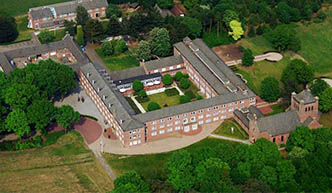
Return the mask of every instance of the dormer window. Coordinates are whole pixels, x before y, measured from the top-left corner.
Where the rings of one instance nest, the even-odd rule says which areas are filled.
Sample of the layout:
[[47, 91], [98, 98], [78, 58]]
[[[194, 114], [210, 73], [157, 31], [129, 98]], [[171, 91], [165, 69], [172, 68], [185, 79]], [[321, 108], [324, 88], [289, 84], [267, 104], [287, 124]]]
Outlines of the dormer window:
[[90, 73], [88, 73], [86, 74], [88, 78], [90, 77]]
[[92, 80], [92, 84], [95, 84], [97, 82], [94, 80]]
[[108, 107], [109, 105], [109, 109], [110, 108], [114, 105], [109, 103]]
[[103, 99], [104, 101], [107, 97], [108, 96], [103, 95]]

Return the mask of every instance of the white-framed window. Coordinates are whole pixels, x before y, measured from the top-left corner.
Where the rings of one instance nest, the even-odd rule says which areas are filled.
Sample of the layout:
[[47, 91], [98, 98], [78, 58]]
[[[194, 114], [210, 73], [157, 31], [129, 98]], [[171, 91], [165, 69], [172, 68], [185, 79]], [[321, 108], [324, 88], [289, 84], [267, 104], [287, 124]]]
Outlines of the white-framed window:
[[176, 68], [181, 68], [181, 65], [177, 65]]
[[195, 117], [191, 117], [190, 120], [191, 122], [195, 122], [196, 120], [196, 118]]
[[255, 101], [255, 98], [250, 98], [249, 100], [252, 102], [253, 101]]
[[212, 108], [208, 108], [207, 111], [209, 112], [211, 109]]
[[195, 115], [197, 113], [195, 112], [191, 112], [191, 115]]
[[201, 125], [205, 122], [203, 121], [199, 121], [199, 123], [197, 124]]
[[168, 121], [172, 120], [172, 117], [170, 117], [169, 116]]
[[141, 140], [138, 140], [137, 143], [140, 144], [141, 144]]
[[165, 130], [161, 130], [160, 129], [159, 134], [164, 134], [165, 132]]
[[157, 127], [152, 127], [151, 129], [152, 131], [157, 129], [155, 128]]
[[162, 119], [161, 118], [160, 123], [163, 123], [164, 121], [164, 119]]
[[160, 128], [164, 128], [166, 126], [164, 125], [160, 125], [159, 129]]
[[168, 127], [167, 132], [172, 132], [173, 130], [173, 128], [169, 128]]
[[166, 70], [166, 68], [162, 68], [162, 72], [165, 72]]
[[227, 111], [232, 112], [235, 110], [232, 108], [231, 108]]
[[176, 125], [180, 124], [180, 121], [176, 121], [175, 124]]
[[219, 107], [217, 106], [215, 106], [214, 109], [215, 110], [219, 109]]
[[229, 107], [233, 105], [233, 103], [229, 103], [228, 105]]
[[227, 110], [222, 110], [221, 113], [225, 113], [226, 111]]
[[180, 115], [178, 115], [177, 114], [176, 119], [179, 119], [180, 117]]
[[208, 119], [204, 122], [209, 123], [211, 122], [211, 119]]
[[157, 132], [153, 132], [152, 131], [151, 136], [156, 136], [157, 134]]
[[156, 124], [156, 121], [153, 121], [152, 123], [153, 125]]
[[199, 115], [198, 118], [199, 119], [203, 119], [204, 116], [203, 115]]
[[180, 126], [178, 126], [176, 127], [175, 128], [176, 131], [180, 130]]
[[184, 114], [181, 116], [186, 117], [187, 117], [187, 114]]
[[183, 119], [183, 123], [185, 124], [188, 123], [188, 119], [186, 118], [187, 119]]
[[211, 117], [211, 114], [206, 114], [206, 117]]
[[214, 119], [213, 117], [213, 121], [218, 121], [219, 119], [219, 117], [215, 117]]
[[168, 69], [173, 70], [175, 68], [172, 66]]
[[199, 110], [198, 112], [199, 114], [203, 112], [203, 110]]
[[241, 99], [240, 104], [244, 104], [244, 101], [242, 100]]
[[173, 123], [171, 122], [167, 124], [167, 127], [169, 127], [173, 125]]
[[131, 142], [128, 144], [131, 146], [134, 144]]
[[198, 125], [197, 124], [193, 124], [195, 125], [192, 125], [192, 130], [197, 130], [198, 129]]
[[154, 70], [154, 73], [157, 73], [158, 71], [158, 69]]

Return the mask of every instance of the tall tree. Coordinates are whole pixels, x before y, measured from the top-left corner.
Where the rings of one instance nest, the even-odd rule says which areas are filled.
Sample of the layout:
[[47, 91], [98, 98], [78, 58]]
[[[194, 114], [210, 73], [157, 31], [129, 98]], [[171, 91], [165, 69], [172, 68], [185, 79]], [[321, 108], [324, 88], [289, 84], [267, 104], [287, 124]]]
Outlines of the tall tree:
[[89, 19], [89, 15], [85, 7], [81, 6], [77, 6], [76, 11], [76, 21], [77, 25], [80, 25], [84, 27], [87, 22]]
[[162, 9], [169, 9], [173, 7], [174, 5], [174, 4], [173, 0], [157, 0], [157, 2], [158, 6]]
[[113, 16], [110, 17], [107, 27], [107, 34], [111, 36], [115, 36], [120, 35], [121, 31], [121, 26], [118, 20], [118, 18], [113, 15]]
[[299, 147], [308, 151], [312, 151], [314, 150], [314, 146], [312, 133], [310, 129], [308, 127], [304, 126], [298, 126], [295, 131], [291, 132], [290, 135], [289, 139], [287, 141], [286, 147], [288, 152], [289, 152], [295, 147]]
[[190, 38], [193, 38], [194, 39], [200, 36], [202, 31], [202, 25], [200, 21], [194, 18], [188, 17], [184, 17], [181, 22], [183, 24], [188, 28], [190, 32], [189, 34]]
[[44, 29], [46, 30], [42, 30], [37, 36], [40, 42], [43, 44], [49, 43], [54, 41], [55, 40], [55, 36], [54, 32], [52, 32], [48, 30]]
[[45, 133], [46, 129], [46, 128], [49, 124], [54, 118], [55, 114], [55, 110], [56, 110], [53, 104], [45, 99], [41, 99], [41, 100], [34, 101], [27, 109], [27, 117], [29, 121], [29, 124], [34, 125], [34, 126], [37, 131], [41, 131]]
[[10, 132], [12, 131], [20, 138], [29, 133], [31, 132], [30, 127], [28, 121], [28, 119], [24, 111], [18, 108], [10, 112], [5, 121], [7, 130]]
[[72, 36], [74, 36], [76, 33], [76, 28], [75, 23], [74, 21], [66, 20], [64, 22], [65, 31], [67, 32]]
[[320, 78], [316, 78], [318, 79], [313, 80], [309, 85], [310, 90], [313, 95], [316, 96], [320, 96], [322, 92], [326, 89], [330, 87], [326, 82], [327, 81], [325, 81]]
[[16, 109], [18, 108], [26, 110], [27, 106], [31, 104], [33, 100], [35, 100], [39, 99], [39, 93], [37, 88], [33, 85], [24, 84], [20, 83], [14, 83], [6, 89], [5, 92], [4, 98], [6, 103], [9, 104], [11, 109]]
[[18, 34], [16, 22], [14, 18], [8, 15], [2, 14], [0, 14], [0, 43], [10, 42], [15, 40], [18, 36], [19, 32]]
[[134, 171], [130, 171], [118, 177], [114, 182], [114, 188], [112, 192], [114, 193], [133, 192], [147, 193], [151, 191], [150, 190], [149, 186], [142, 178], [138, 173]]
[[251, 66], [254, 62], [254, 57], [252, 51], [249, 49], [245, 49], [244, 52], [242, 59], [242, 65], [245, 66]]
[[277, 80], [273, 77], [268, 77], [264, 79], [261, 84], [261, 97], [265, 100], [269, 102], [272, 102], [278, 100], [278, 97], [279, 99], [281, 93], [280, 90], [279, 81]]
[[70, 128], [71, 124], [74, 123], [78, 122], [80, 119], [80, 115], [78, 112], [74, 111], [72, 107], [68, 105], [63, 105], [57, 109], [56, 115], [55, 115], [57, 123], [61, 126], [63, 126], [66, 130]]
[[241, 37], [244, 33], [243, 28], [242, 30], [241, 22], [235, 21], [237, 20], [232, 20], [230, 23], [230, 25], [231, 31], [229, 31], [229, 35], [231, 35], [234, 40], [237, 40], [241, 38]]
[[117, 5], [113, 4], [110, 3], [106, 11], [106, 17], [109, 18], [113, 17], [114, 15], [117, 19], [117, 17], [121, 17], [121, 10]]
[[327, 112], [332, 109], [332, 87], [328, 87], [330, 88], [325, 89], [320, 96], [319, 105], [319, 109], [324, 112]]
[[83, 46], [85, 44], [84, 39], [84, 34], [82, 26], [78, 25], [77, 28], [77, 38], [76, 36], [78, 45]]
[[276, 28], [271, 31], [267, 33], [264, 33], [264, 37], [272, 44], [272, 47], [280, 51], [292, 50], [293, 51], [299, 51], [301, 47], [301, 43], [300, 39], [296, 36], [295, 30], [288, 25], [278, 25]]
[[89, 19], [84, 27], [84, 34], [87, 40], [91, 42], [92, 43], [96, 43], [100, 41], [105, 37], [104, 32], [102, 24], [98, 21], [100, 20], [93, 19]]
[[149, 42], [151, 50], [152, 53], [158, 56], [166, 56], [170, 54], [171, 47], [172, 47], [170, 43], [169, 32], [164, 28], [153, 28], [157, 30], [156, 34], [154, 34], [156, 30], [152, 30], [150, 34]]
[[150, 46], [148, 42], [144, 40], [143, 40], [139, 42], [137, 52], [137, 57], [141, 60], [149, 61], [148, 60], [152, 58], [151, 54], [151, 50]]

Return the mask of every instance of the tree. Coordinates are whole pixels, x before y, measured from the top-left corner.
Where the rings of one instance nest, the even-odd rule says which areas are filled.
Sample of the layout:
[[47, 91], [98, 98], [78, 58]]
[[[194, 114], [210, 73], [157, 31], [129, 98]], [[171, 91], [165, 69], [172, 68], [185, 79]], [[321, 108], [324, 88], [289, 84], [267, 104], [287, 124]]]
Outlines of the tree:
[[249, 28], [248, 36], [251, 37], [255, 37], [256, 36], [255, 27], [251, 25]]
[[278, 178], [278, 191], [283, 192], [287, 191], [292, 192], [297, 192], [299, 191], [295, 180], [294, 177], [296, 170], [293, 164], [288, 160], [282, 160], [277, 163], [276, 170]]
[[161, 108], [159, 104], [155, 102], [153, 102], [153, 101], [149, 103], [147, 109], [149, 110], [147, 111], [152, 111], [157, 110]]
[[183, 78], [185, 77], [181, 78], [180, 83], [179, 84], [180, 88], [185, 89], [189, 88], [190, 84], [189, 79], [187, 78]]
[[115, 47], [116, 52], [121, 53], [123, 53], [128, 50], [128, 48], [126, 42], [122, 39], [121, 39], [117, 41]]
[[180, 150], [180, 151], [173, 152], [171, 157], [166, 164], [166, 167], [170, 172], [166, 181], [168, 183], [172, 184], [174, 189], [181, 192], [187, 191], [191, 190], [194, 184], [194, 180], [192, 163], [192, 159], [190, 153], [185, 150]]
[[56, 109], [55, 108], [53, 104], [45, 99], [41, 99], [43, 100], [38, 100], [33, 102], [27, 109], [27, 117], [29, 121], [29, 124], [34, 125], [34, 126], [38, 132], [39, 131], [45, 132], [46, 130], [46, 128], [49, 124], [54, 118]]
[[106, 11], [106, 16], [107, 18], [111, 18], [113, 16], [117, 17], [121, 17], [121, 13], [122, 15], [120, 8], [116, 5], [110, 3]]
[[140, 60], [149, 61], [147, 60], [151, 59], [151, 51], [149, 43], [146, 41], [143, 40], [139, 42], [137, 51], [137, 55]]
[[304, 126], [298, 126], [295, 131], [291, 132], [290, 135], [289, 139], [287, 140], [286, 147], [287, 151], [289, 152], [295, 147], [299, 147], [308, 151], [310, 151], [309, 152], [314, 150], [313, 136], [311, 131], [308, 127]]
[[86, 23], [84, 27], [84, 34], [88, 41], [92, 42], [90, 43], [95, 43], [101, 41], [104, 37], [104, 30], [102, 24], [98, 21], [100, 20], [94, 19], [89, 19]]
[[229, 9], [227, 9], [224, 13], [222, 17], [222, 20], [224, 24], [228, 29], [230, 26], [231, 20], [232, 22], [234, 20], [239, 21], [239, 18], [238, 13], [233, 10]]
[[162, 81], [164, 85], [169, 86], [173, 83], [173, 80], [170, 74], [166, 74], [162, 77]]
[[164, 28], [154, 28], [151, 32], [149, 38], [149, 43], [151, 50], [152, 53], [158, 56], [165, 56], [169, 55], [171, 48], [172, 47], [170, 43], [169, 32]]
[[82, 26], [77, 26], [77, 41], [78, 45], [83, 46], [85, 44], [84, 39], [84, 35]]
[[328, 87], [330, 88], [325, 89], [322, 93], [320, 97], [319, 104], [319, 109], [324, 112], [328, 112], [332, 107], [332, 87]]
[[244, 54], [242, 58], [242, 65], [247, 66], [251, 66], [254, 62], [254, 57], [251, 50], [249, 49], [245, 49], [244, 52]]
[[5, 90], [4, 95], [5, 103], [9, 105], [11, 109], [19, 109], [17, 108], [24, 110], [31, 104], [33, 100], [36, 100], [40, 98], [38, 90], [36, 87], [37, 86], [21, 83], [13, 83]]
[[176, 73], [174, 77], [173, 76], [174, 80], [179, 81], [180, 81], [183, 76], [183, 73], [180, 71], [176, 72]]
[[327, 82], [321, 79], [322, 78], [318, 78], [314, 80], [309, 84], [309, 88], [311, 92], [314, 96], [320, 96], [324, 90], [325, 91], [327, 88], [331, 87], [326, 83]]
[[14, 18], [8, 15], [0, 14], [0, 43], [10, 42], [15, 40], [18, 36], [17, 26]]
[[107, 27], [107, 34], [111, 36], [115, 36], [120, 35], [121, 31], [121, 26], [119, 22], [118, 18], [113, 15], [113, 16], [110, 17]]
[[5, 121], [6, 127], [9, 132], [13, 131], [16, 135], [20, 138], [27, 134], [31, 131], [29, 126], [28, 119], [24, 111], [19, 108], [15, 109], [11, 112], [10, 112]]
[[246, 185], [243, 185], [241, 189], [243, 193], [273, 193], [273, 192], [270, 187], [266, 183], [261, 181], [254, 178], [253, 179], [249, 179], [245, 184]]
[[261, 96], [265, 101], [269, 102], [273, 102], [277, 100], [280, 96], [281, 92], [280, 93], [279, 81], [277, 80], [273, 77], [268, 77], [264, 79], [261, 84]]
[[138, 92], [144, 89], [144, 86], [142, 82], [138, 80], [134, 80], [133, 83], [133, 85], [132, 86], [135, 92]]
[[147, 8], [148, 9], [154, 7], [154, 6], [156, 2], [156, 0], [138, 0], [138, 2], [141, 6], [142, 5], [143, 8]]
[[79, 5], [78, 7], [77, 5], [76, 12], [76, 21], [77, 25], [80, 25], [84, 27], [88, 20], [89, 20], [89, 16], [87, 11], [86, 8], [82, 7], [84, 6]]
[[276, 10], [276, 11], [279, 16], [280, 23], [281, 22], [287, 24], [291, 22], [292, 18], [291, 14], [291, 10], [292, 8], [286, 3], [288, 2], [280, 2], [277, 7]]
[[237, 167], [233, 169], [231, 174], [233, 182], [237, 184], [242, 184], [244, 183], [250, 178], [251, 174], [251, 167], [249, 162], [239, 162], [237, 165]]
[[49, 43], [55, 40], [55, 37], [54, 32], [50, 32], [49, 30], [42, 30], [37, 36], [39, 40], [42, 44]]
[[260, 174], [258, 179], [264, 182], [265, 182], [273, 187], [275, 187], [278, 181], [278, 176], [277, 176], [275, 168], [274, 168], [270, 166], [265, 166], [262, 170]]
[[76, 30], [75, 23], [74, 21], [66, 20], [64, 22], [65, 31], [67, 32], [72, 36], [74, 36], [76, 34]]
[[295, 148], [294, 146], [290, 152], [289, 151], [288, 158], [293, 161], [296, 160], [302, 159], [307, 155], [308, 155], [309, 152], [307, 150], [303, 149], [300, 147], [295, 146]]
[[299, 59], [295, 59], [290, 62], [283, 71], [281, 80], [284, 84], [288, 83], [285, 81], [288, 79], [296, 80], [296, 83], [301, 84], [304, 86], [308, 83], [312, 81], [314, 77], [314, 73], [312, 67], [308, 65], [303, 61]]
[[114, 188], [112, 192], [114, 193], [133, 192], [147, 193], [151, 191], [150, 190], [149, 186], [136, 171], [130, 171], [122, 175], [115, 179], [114, 184]]
[[105, 42], [103, 43], [102, 43], [101, 47], [102, 51], [105, 56], [109, 56], [113, 55], [114, 51], [114, 50], [113, 46], [111, 42]]
[[271, 31], [267, 33], [264, 33], [264, 37], [272, 44], [273, 48], [274, 48], [280, 51], [292, 50], [293, 51], [299, 51], [301, 47], [301, 43], [300, 39], [296, 36], [295, 30], [288, 25], [278, 25], [276, 28]]
[[191, 99], [186, 95], [181, 95], [179, 99], [180, 100], [180, 104], [184, 104], [185, 103], [191, 102]]
[[234, 40], [237, 40], [241, 38], [241, 37], [244, 33], [243, 28], [242, 30], [241, 22], [235, 21], [237, 20], [232, 20], [230, 23], [230, 27], [232, 31], [229, 32], [229, 36], [230, 34]]
[[173, 7], [174, 6], [174, 2], [171, 0], [157, 0], [157, 5], [162, 9], [169, 9]]
[[139, 96], [143, 98], [147, 97], [147, 94], [145, 90], [140, 90], [139, 92]]
[[72, 107], [68, 105], [63, 105], [57, 109], [56, 115], [55, 115], [57, 123], [61, 126], [65, 128], [66, 130], [70, 128], [71, 124], [74, 123], [78, 122], [80, 119], [80, 115], [78, 112], [74, 111]]
[[199, 164], [195, 169], [196, 179], [196, 183], [198, 183], [200, 192], [224, 192], [224, 189], [227, 184], [230, 183], [230, 179], [229, 174], [230, 168], [228, 164], [217, 158], [210, 158], [206, 160], [199, 163]]
[[184, 25], [188, 28], [190, 32], [189, 35], [190, 38], [194, 39], [200, 36], [201, 34], [202, 29], [202, 25], [200, 21], [194, 18], [188, 17], [184, 17], [181, 22]]

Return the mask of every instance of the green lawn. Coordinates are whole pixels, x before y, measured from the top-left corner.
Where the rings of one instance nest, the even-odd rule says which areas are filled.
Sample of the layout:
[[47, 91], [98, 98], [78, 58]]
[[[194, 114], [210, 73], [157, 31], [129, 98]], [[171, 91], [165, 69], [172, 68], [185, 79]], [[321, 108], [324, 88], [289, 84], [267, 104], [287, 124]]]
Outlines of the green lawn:
[[331, 33], [332, 31], [332, 9], [327, 12], [327, 17], [324, 23], [313, 23], [309, 25], [301, 25], [295, 29], [297, 33], [297, 35], [301, 40], [301, 49], [299, 53], [303, 58], [311, 64], [317, 73], [317, 75], [332, 75], [332, 43]]
[[13, 1], [5, 0], [0, 0], [1, 8], [1, 10], [5, 11], [8, 13], [13, 16], [19, 16], [17, 15], [27, 14], [29, 8], [38, 7], [40, 6], [47, 5], [64, 2], [68, 1], [72, 1], [70, 0], [17, 0]]
[[285, 112], [285, 110], [282, 106], [281, 104], [274, 104], [276, 105], [272, 105], [271, 107], [273, 111], [273, 112], [267, 114], [264, 116], [270, 116], [275, 114], [279, 114], [280, 113]]
[[[19, 17], [15, 17], [15, 18], [17, 25], [17, 29], [19, 33], [19, 36], [13, 41], [8, 43], [4, 43], [0, 44], [1, 45], [7, 45], [15, 43], [24, 42], [22, 41], [27, 41], [31, 40], [32, 36], [31, 38], [30, 32], [33, 32], [33, 30], [27, 28], [28, 22], [27, 16], [17, 16]], [[1, 0], [0, 1], [1, 3]]]
[[139, 62], [136, 60], [136, 56], [132, 55], [130, 51], [128, 51], [122, 54], [116, 54], [112, 56], [104, 56], [101, 49], [99, 48], [100, 49], [96, 49], [97, 54], [101, 57], [111, 72], [123, 70], [125, 69], [139, 66]]
[[199, 89], [192, 83], [190, 79], [189, 80], [190, 86], [186, 89], [181, 88], [178, 83], [178, 88], [184, 93], [188, 91], [192, 91], [197, 97], [199, 91], [201, 90]]
[[[227, 119], [229, 120], [225, 120], [213, 133], [218, 135], [230, 137], [240, 139], [248, 139], [248, 135], [238, 123], [233, 119]], [[234, 133], [232, 133], [232, 126], [234, 129]]]
[[149, 103], [153, 101], [159, 104], [161, 108], [165, 107], [165, 104], [167, 104], [167, 107], [172, 106], [178, 105], [179, 103], [179, 95], [169, 96], [166, 95], [165, 92], [161, 92], [163, 93], [152, 94], [154, 95], [148, 95], [148, 96], [150, 100], [146, 102], [142, 103], [141, 104], [146, 111], [147, 111], [147, 107]]
[[255, 36], [257, 37], [249, 38], [249, 37], [241, 39], [238, 43], [241, 46], [245, 48], [250, 48], [252, 51], [254, 56], [255, 55], [259, 55], [264, 53], [265, 52], [270, 51], [274, 51], [274, 50], [271, 46], [269, 42], [262, 36]]
[[34, 192], [38, 193], [47, 192], [109, 192], [112, 188], [112, 182], [91, 151], [88, 150], [80, 134], [74, 131], [59, 137], [59, 135], [50, 135], [50, 140], [56, 140], [56, 143], [42, 148], [13, 151], [1, 152], [0, 161], [0, 192]]
[[[105, 159], [106, 159], [113, 170], [118, 176], [124, 173], [135, 169], [138, 173], [144, 177], [144, 179], [151, 183], [156, 184], [161, 181], [165, 181], [168, 172], [166, 168], [165, 169], [165, 164], [170, 157], [172, 152], [156, 154], [141, 155], [129, 156], [124, 156], [105, 153], [103, 155]], [[201, 141], [183, 149], [193, 152], [201, 147], [209, 147], [214, 148], [218, 146], [218, 144], [225, 143], [233, 144], [238, 146], [238, 143], [212, 138], [206, 138]]]

